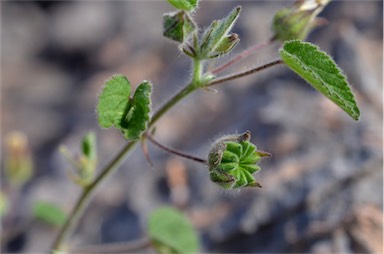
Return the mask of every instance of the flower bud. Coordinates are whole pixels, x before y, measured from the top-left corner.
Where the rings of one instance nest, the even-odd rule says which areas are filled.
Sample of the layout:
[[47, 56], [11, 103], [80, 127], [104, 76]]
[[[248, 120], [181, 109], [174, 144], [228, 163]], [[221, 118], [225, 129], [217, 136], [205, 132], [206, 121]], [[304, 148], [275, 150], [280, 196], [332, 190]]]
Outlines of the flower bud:
[[316, 18], [316, 17], [331, 0], [313, 0], [311, 1], [297, 0], [293, 6], [289, 8], [284, 8], [278, 11], [275, 15], [273, 21], [272, 28], [275, 34], [276, 38], [282, 41], [290, 40], [295, 39], [305, 39], [312, 29], [322, 24], [322, 19]]

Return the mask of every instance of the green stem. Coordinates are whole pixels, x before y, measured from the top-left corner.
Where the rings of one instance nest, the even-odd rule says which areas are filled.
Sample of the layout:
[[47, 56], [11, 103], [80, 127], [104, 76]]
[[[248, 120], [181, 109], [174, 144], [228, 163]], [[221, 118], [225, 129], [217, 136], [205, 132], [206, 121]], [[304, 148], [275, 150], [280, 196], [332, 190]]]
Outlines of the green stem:
[[95, 192], [95, 191], [102, 181], [120, 165], [123, 160], [135, 146], [138, 141], [133, 141], [126, 144], [123, 148], [104, 168], [91, 184], [84, 188], [82, 192], [70, 214], [66, 222], [60, 230], [52, 246], [52, 250], [60, 250], [62, 242], [66, 239], [70, 232], [72, 232], [73, 228], [77, 223], [84, 210], [88, 204], [92, 196], [91, 194]]
[[[62, 244], [78, 223], [80, 217], [83, 213], [97, 187], [101, 184], [106, 177], [116, 170], [123, 161], [135, 147], [139, 141], [133, 141], [126, 144], [122, 149], [100, 172], [91, 184], [84, 188], [69, 216], [66, 222], [60, 230], [52, 245], [52, 250], [59, 250], [62, 248]], [[194, 68], [193, 77], [191, 83], [181, 90], [168, 100], [154, 115], [149, 123], [148, 128], [152, 127], [164, 114], [178, 102], [196, 89], [198, 89], [201, 82], [202, 68], [202, 64], [200, 60], [196, 59], [194, 61]]]
[[167, 102], [153, 115], [149, 124], [148, 128], [153, 127], [153, 126], [162, 116], [165, 113], [171, 108], [178, 102], [196, 89], [191, 85], [194, 83], [191, 83], [177, 93]]

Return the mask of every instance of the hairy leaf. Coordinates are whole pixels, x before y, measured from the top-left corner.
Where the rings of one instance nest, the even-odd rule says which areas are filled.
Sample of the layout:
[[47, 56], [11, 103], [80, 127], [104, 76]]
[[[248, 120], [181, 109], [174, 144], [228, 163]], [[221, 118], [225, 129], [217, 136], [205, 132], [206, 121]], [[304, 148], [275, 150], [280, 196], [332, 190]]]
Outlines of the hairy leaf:
[[54, 226], [62, 226], [65, 222], [67, 218], [67, 216], [65, 212], [58, 206], [49, 202], [39, 201], [33, 204], [33, 213], [34, 217], [45, 222]]
[[186, 217], [176, 209], [169, 207], [164, 207], [156, 210], [150, 215], [148, 225], [148, 234], [156, 249], [161, 253], [198, 253], [199, 243], [198, 237], [196, 232]]
[[195, 23], [193, 21], [189, 15], [189, 14], [183, 11], [177, 11], [179, 12], [168, 13], [164, 14], [163, 19], [163, 35], [168, 38], [175, 41], [180, 42], [181, 42], [185, 41], [192, 32], [195, 31], [196, 27]]
[[130, 105], [128, 112], [126, 116], [121, 123], [122, 129], [121, 129], [124, 135], [127, 139], [139, 139], [142, 133], [147, 130], [147, 125], [150, 119], [151, 103], [150, 95], [151, 95], [152, 86], [150, 82], [145, 81], [140, 84], [136, 90]]
[[129, 82], [125, 76], [120, 75], [116, 75], [106, 82], [104, 87], [99, 97], [99, 102], [97, 106], [98, 117], [98, 121], [101, 127], [108, 128], [114, 126], [119, 129], [121, 121], [125, 116], [127, 108], [129, 104], [129, 99], [131, 92], [131, 86]]
[[130, 98], [131, 88], [129, 81], [123, 76], [119, 75], [114, 77], [107, 82], [99, 97], [99, 103], [97, 107], [97, 111], [99, 115], [99, 122], [102, 127], [107, 128], [113, 126], [121, 131], [126, 139], [139, 139], [142, 133], [146, 130], [148, 122], [150, 118], [149, 114], [151, 109], [150, 106], [151, 102], [150, 98], [151, 92], [151, 83], [147, 81], [143, 81], [136, 90], [133, 98]]
[[359, 120], [360, 112], [353, 95], [347, 82], [346, 78], [331, 57], [314, 45], [310, 43], [298, 40], [286, 41], [283, 47], [280, 51], [280, 54], [284, 62], [295, 72], [304, 79], [316, 89], [327, 97], [341, 108], [354, 119]]
[[195, 9], [197, 5], [198, 1], [199, 0], [168, 0], [168, 2], [176, 8], [180, 10], [191, 11]]

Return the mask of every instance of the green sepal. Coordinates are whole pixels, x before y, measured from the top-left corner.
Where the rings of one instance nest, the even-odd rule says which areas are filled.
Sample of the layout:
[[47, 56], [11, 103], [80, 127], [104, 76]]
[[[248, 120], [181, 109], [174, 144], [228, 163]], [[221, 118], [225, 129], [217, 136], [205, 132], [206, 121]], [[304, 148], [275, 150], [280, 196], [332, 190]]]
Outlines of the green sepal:
[[176, 8], [180, 10], [188, 11], [192, 11], [197, 7], [198, 1], [199, 0], [168, 0], [169, 3]]
[[280, 54], [285, 64], [305, 80], [311, 85], [341, 108], [355, 120], [358, 120], [360, 116], [360, 112], [352, 92], [347, 82], [346, 78], [340, 69], [329, 55], [322, 51], [316, 46], [310, 43], [297, 40], [284, 42], [283, 48], [280, 49]]
[[200, 58], [211, 58], [216, 57], [229, 52], [239, 42], [239, 38], [237, 34], [230, 34], [230, 32], [237, 19], [239, 15], [241, 10], [240, 5], [233, 10], [229, 14], [226, 18], [220, 20], [216, 20], [212, 22], [210, 27], [205, 31], [200, 48]]
[[199, 241], [197, 233], [187, 218], [180, 212], [174, 208], [170, 207], [163, 207], [155, 210], [150, 216], [148, 222], [148, 235], [154, 247], [160, 253], [174, 253], [178, 254], [189, 253], [198, 253], [199, 245]]
[[295, 39], [299, 39], [304, 40], [313, 29], [320, 23], [316, 17], [323, 9], [327, 5], [330, 0], [325, 0], [321, 1], [312, 1], [315, 3], [308, 3], [305, 1], [296, 1], [292, 7], [282, 9], [275, 13], [272, 24], [272, 29], [274, 33], [276, 39], [283, 41]]
[[176, 12], [168, 13], [164, 14], [163, 19], [163, 34], [165, 37], [178, 42], [182, 42], [186, 41], [191, 34], [196, 30], [196, 25], [193, 20], [187, 12], [182, 11], [178, 11]]
[[261, 168], [256, 164], [265, 156], [270, 155], [264, 152], [259, 152], [254, 144], [250, 143], [250, 132], [247, 132], [237, 135], [226, 136], [215, 142], [208, 156], [208, 163], [210, 179], [217, 184], [226, 189], [248, 187], [261, 187], [259, 183], [258, 184], [252, 175]]
[[227, 35], [220, 43], [216, 49], [209, 55], [210, 58], [214, 58], [220, 56], [229, 52], [237, 45], [240, 40], [238, 34], [234, 33]]

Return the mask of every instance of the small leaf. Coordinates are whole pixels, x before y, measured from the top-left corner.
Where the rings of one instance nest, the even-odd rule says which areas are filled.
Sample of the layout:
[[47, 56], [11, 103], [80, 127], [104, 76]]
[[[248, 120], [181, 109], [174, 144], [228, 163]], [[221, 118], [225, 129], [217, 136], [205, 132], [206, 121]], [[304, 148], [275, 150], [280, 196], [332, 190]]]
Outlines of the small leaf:
[[150, 99], [152, 87], [151, 82], [145, 81], [140, 84], [136, 90], [130, 105], [129, 111], [125, 118], [121, 123], [121, 129], [124, 135], [128, 139], [139, 139], [144, 131], [146, 131], [148, 123], [150, 119], [151, 103], [151, 99]]
[[189, 14], [183, 11], [177, 11], [179, 12], [168, 13], [164, 14], [163, 19], [163, 35], [168, 38], [175, 41], [180, 42], [182, 42], [186, 40], [192, 32], [196, 30], [196, 26], [195, 24], [189, 15]]
[[129, 81], [123, 75], [113, 76], [113, 78], [107, 82], [99, 97], [99, 103], [97, 107], [97, 111], [99, 115], [99, 123], [102, 127], [107, 128], [113, 126], [122, 131], [123, 135], [128, 139], [139, 139], [142, 133], [146, 130], [149, 119], [150, 107], [151, 102], [150, 98], [152, 85], [147, 81], [142, 82], [135, 91], [133, 98], [129, 98], [131, 91], [131, 87]]
[[300, 41], [299, 39], [285, 42], [282, 49], [280, 49], [280, 54], [284, 62], [295, 72], [310, 84], [316, 89], [327, 97], [352, 117], [353, 119], [358, 120], [360, 115], [360, 112], [353, 95], [347, 82], [346, 78], [331, 57], [314, 45], [310, 43]]
[[237, 34], [229, 34], [239, 15], [241, 10], [241, 6], [238, 6], [225, 18], [221, 20], [217, 20], [213, 21], [211, 25], [205, 32], [200, 49], [201, 57], [205, 58], [209, 58], [216, 57], [220, 55], [228, 52], [238, 43], [239, 39]]
[[107, 81], [99, 97], [99, 102], [97, 107], [97, 111], [99, 116], [98, 121], [101, 127], [106, 128], [113, 126], [119, 129], [121, 121], [125, 116], [127, 108], [129, 104], [129, 97], [131, 93], [131, 86], [129, 82], [125, 76], [120, 75], [116, 75]]
[[148, 225], [148, 234], [156, 249], [161, 253], [177, 253], [181, 254], [188, 253], [197, 253], [199, 248], [199, 240], [196, 232], [186, 217], [176, 209], [169, 207], [164, 207], [156, 210], [150, 215]]
[[199, 0], [168, 0], [168, 2], [176, 8], [180, 10], [191, 11], [196, 8], [198, 1]]
[[33, 213], [34, 217], [45, 222], [54, 226], [61, 226], [66, 222], [67, 216], [65, 212], [59, 207], [53, 203], [41, 201], [37, 201], [33, 206]]

